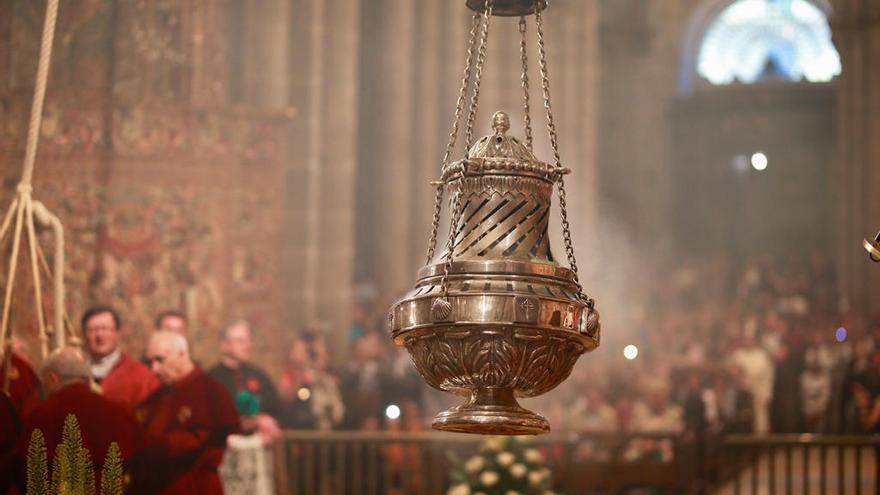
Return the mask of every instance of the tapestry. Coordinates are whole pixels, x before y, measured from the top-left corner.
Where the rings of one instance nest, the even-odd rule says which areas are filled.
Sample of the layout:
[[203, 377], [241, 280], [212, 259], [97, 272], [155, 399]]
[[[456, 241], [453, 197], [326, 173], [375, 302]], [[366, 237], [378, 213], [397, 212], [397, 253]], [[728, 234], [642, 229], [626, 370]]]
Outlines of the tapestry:
[[[195, 358], [206, 367], [216, 361], [218, 336], [224, 325], [235, 318], [250, 321], [259, 335], [272, 336], [281, 331], [281, 261], [284, 185], [284, 140], [289, 119], [285, 116], [237, 106], [223, 100], [230, 75], [221, 58], [226, 49], [202, 50], [206, 44], [216, 48], [230, 21], [220, 2], [208, 1], [196, 8], [181, 0], [87, 0], [62, 3], [35, 175], [34, 196], [60, 217], [65, 227], [67, 310], [78, 331], [81, 312], [91, 304], [109, 304], [120, 310], [126, 331], [126, 348], [140, 357], [157, 313], [167, 309], [182, 310], [190, 320], [190, 339]], [[44, 1], [0, 0], [0, 114], [0, 175], [3, 179], [0, 208], [8, 208], [20, 176]], [[19, 270], [16, 283], [15, 332], [29, 344], [31, 360], [39, 355], [29, 273]], [[257, 339], [253, 353], [267, 356], [268, 368], [281, 361], [281, 348], [267, 338]], [[40, 243], [51, 259], [51, 243], [43, 232]], [[208, 88], [197, 86], [196, 81], [212, 81]], [[43, 298], [51, 311], [50, 294]]]

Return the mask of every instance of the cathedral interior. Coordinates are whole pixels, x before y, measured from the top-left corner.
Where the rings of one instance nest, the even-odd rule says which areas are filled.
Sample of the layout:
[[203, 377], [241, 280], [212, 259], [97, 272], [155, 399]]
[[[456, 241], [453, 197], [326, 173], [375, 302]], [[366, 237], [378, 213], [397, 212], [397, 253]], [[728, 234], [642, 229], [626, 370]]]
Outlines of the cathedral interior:
[[[72, 0], [60, 2], [33, 174], [33, 196], [64, 224], [62, 311], [46, 276], [35, 302], [34, 249], [15, 267], [9, 235], [0, 250], [3, 292], [18, 277], [4, 304], [2, 341], [39, 371], [48, 343], [41, 329], [57, 315], [73, 344], [83, 341], [86, 308], [107, 304], [122, 316], [122, 348], [133, 357], [147, 357], [158, 314], [174, 309], [187, 321], [186, 339], [194, 362], [207, 369], [221, 358], [233, 323], [246, 321], [252, 332], [252, 359], [278, 387], [291, 419], [264, 454], [259, 489], [225, 480], [226, 493], [523, 495], [553, 493], [879, 493], [880, 405], [880, 267], [870, 250], [880, 219], [880, 68], [880, 2], [872, 0], [547, 0], [540, 35], [533, 10], [523, 17], [480, 14], [481, 2], [456, 0]], [[433, 389], [405, 334], [393, 332], [432, 244], [444, 295], [453, 257], [443, 258], [457, 196], [434, 197], [448, 162], [470, 156], [467, 145], [498, 132], [497, 110], [509, 115], [509, 133], [540, 161], [568, 168], [566, 212], [553, 191], [544, 264], [580, 263], [573, 278], [590, 298], [583, 316], [601, 310], [602, 344], [579, 359], [562, 385], [521, 403], [548, 420], [553, 432], [528, 442], [430, 431], [433, 416], [462, 400]], [[47, 0], [0, 0], [0, 207], [18, 201]], [[314, 389], [298, 383], [302, 348], [335, 391], [340, 412], [313, 411], [306, 427], [297, 422]], [[463, 70], [471, 59], [478, 64], [479, 99], [460, 96]], [[59, 260], [50, 229], [39, 228], [35, 238], [51, 266]], [[548, 466], [519, 477], [513, 466]], [[526, 0], [495, 0], [498, 11]], [[460, 136], [450, 147], [450, 124]]]

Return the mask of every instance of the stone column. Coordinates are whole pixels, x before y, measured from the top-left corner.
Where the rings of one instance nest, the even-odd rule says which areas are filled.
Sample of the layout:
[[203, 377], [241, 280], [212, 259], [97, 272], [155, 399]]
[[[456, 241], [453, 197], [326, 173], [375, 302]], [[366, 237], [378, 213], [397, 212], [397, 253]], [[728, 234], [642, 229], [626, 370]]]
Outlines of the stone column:
[[[599, 195], [597, 181], [598, 153], [599, 79], [600, 59], [598, 30], [599, 22], [599, 12], [595, 2], [571, 1], [559, 4], [562, 29], [561, 43], [566, 47], [565, 57], [558, 66], [557, 72], [564, 76], [555, 94], [554, 105], [559, 115], [560, 143], [565, 166], [572, 168], [572, 174], [566, 178], [567, 189], [569, 193], [569, 217], [572, 225], [575, 250], [581, 265], [585, 267], [597, 248], [595, 244]], [[557, 256], [564, 256], [564, 246], [557, 244]], [[584, 282], [589, 287], [589, 274]]]
[[293, 47], [290, 42], [290, 35], [291, 2], [284, 0], [262, 0], [258, 2], [243, 2], [243, 31], [241, 53], [241, 69], [242, 99], [244, 103], [258, 107], [274, 109], [281, 109], [289, 106], [289, 81], [290, 51]]
[[379, 281], [382, 294], [396, 295], [411, 285], [414, 270], [420, 263], [413, 249], [411, 232], [413, 208], [415, 202], [415, 176], [428, 157], [427, 150], [416, 150], [417, 143], [427, 130], [420, 124], [426, 120], [417, 112], [428, 97], [424, 87], [417, 87], [416, 70], [423, 57], [430, 63], [431, 57], [416, 56], [417, 39], [424, 40], [426, 32], [417, 32], [416, 3], [409, 0], [383, 0], [384, 14], [380, 25], [383, 33], [381, 49], [375, 54], [379, 59], [382, 72], [381, 79], [386, 97], [383, 111], [387, 112], [380, 125], [376, 125], [380, 168], [378, 172], [384, 186], [380, 206], [380, 218], [375, 219], [379, 236], [380, 255], [390, 261], [381, 265], [382, 276]]
[[438, 178], [446, 142], [445, 135], [452, 117], [452, 104], [447, 104], [443, 91], [455, 79], [444, 77], [444, 70], [447, 65], [443, 55], [444, 45], [453, 41], [445, 38], [444, 27], [461, 23], [447, 22], [445, 5], [452, 2], [419, 2], [417, 6], [417, 32], [421, 34], [416, 38], [415, 51], [421, 55], [413, 59], [417, 70], [414, 81], [415, 89], [421, 96], [417, 98], [418, 104], [414, 110], [414, 120], [418, 130], [413, 133], [414, 144], [412, 165], [413, 171], [410, 182], [411, 192], [410, 196], [411, 204], [409, 222], [409, 273], [405, 274], [405, 285], [411, 284], [414, 279], [414, 270], [424, 263], [432, 216], [434, 192], [430, 182]]
[[343, 359], [347, 350], [347, 334], [351, 314], [354, 242], [354, 186], [357, 149], [358, 101], [358, 52], [361, 2], [350, 0], [295, 0], [290, 7], [290, 68], [290, 102], [297, 110], [297, 117], [291, 127], [288, 143], [289, 155], [287, 189], [284, 278], [286, 290], [286, 320], [291, 331], [299, 330], [303, 325], [321, 322], [328, 331], [336, 360]]
[[880, 309], [880, 266], [870, 263], [861, 245], [862, 238], [875, 235], [880, 226], [880, 116], [880, 6], [875, 2], [852, 0], [840, 0], [835, 3], [831, 21], [834, 40], [841, 57], [843, 70], [837, 81], [837, 144], [835, 170], [835, 261], [839, 282], [840, 295], [852, 304], [870, 314]]

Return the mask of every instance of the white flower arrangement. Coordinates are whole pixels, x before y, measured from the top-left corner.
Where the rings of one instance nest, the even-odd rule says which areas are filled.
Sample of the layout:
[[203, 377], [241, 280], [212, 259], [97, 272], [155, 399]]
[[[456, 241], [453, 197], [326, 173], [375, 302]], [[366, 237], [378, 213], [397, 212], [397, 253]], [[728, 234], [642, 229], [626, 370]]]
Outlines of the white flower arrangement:
[[514, 454], [510, 452], [500, 452], [496, 457], [496, 461], [499, 465], [503, 467], [507, 467], [513, 464], [516, 459]]
[[510, 495], [557, 495], [551, 490], [553, 483], [551, 471], [544, 466], [544, 456], [541, 451], [515, 437], [489, 437], [484, 441], [480, 452], [461, 461], [451, 456], [454, 466], [452, 473], [453, 486], [447, 491], [447, 495], [486, 495], [486, 493]]
[[527, 474], [528, 470], [527, 465], [520, 463], [516, 463], [511, 466], [510, 469], [511, 476], [516, 479], [521, 479]]
[[471, 495], [471, 491], [469, 486], [465, 483], [461, 483], [452, 487], [447, 491], [447, 495]]
[[499, 481], [500, 477], [497, 472], [493, 471], [484, 471], [480, 476], [480, 483], [486, 487], [490, 487], [494, 485]]
[[498, 436], [490, 436], [485, 440], [484, 445], [487, 449], [494, 451], [499, 451], [503, 449], [505, 444], [505, 438]]
[[480, 471], [484, 467], [485, 463], [484, 459], [479, 456], [473, 456], [465, 463], [464, 467], [467, 472], [471, 473], [475, 473]]
[[544, 475], [540, 470], [536, 470], [528, 473], [528, 481], [530, 485], [535, 486], [539, 486], [544, 479]]
[[524, 455], [525, 459], [531, 463], [538, 463], [543, 462], [543, 456], [538, 450], [530, 448], [525, 450]]

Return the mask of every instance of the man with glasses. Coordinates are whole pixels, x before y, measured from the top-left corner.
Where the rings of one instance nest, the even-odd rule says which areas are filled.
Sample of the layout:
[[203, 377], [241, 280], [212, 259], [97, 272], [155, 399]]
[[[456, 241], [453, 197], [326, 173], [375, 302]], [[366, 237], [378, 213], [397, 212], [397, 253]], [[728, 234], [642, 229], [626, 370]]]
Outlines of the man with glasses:
[[96, 383], [100, 385], [104, 396], [132, 410], [158, 386], [159, 382], [146, 366], [122, 351], [121, 345], [124, 335], [121, 318], [116, 310], [108, 306], [94, 306], [85, 312], [81, 321], [86, 348], [89, 356], [91, 374]]

